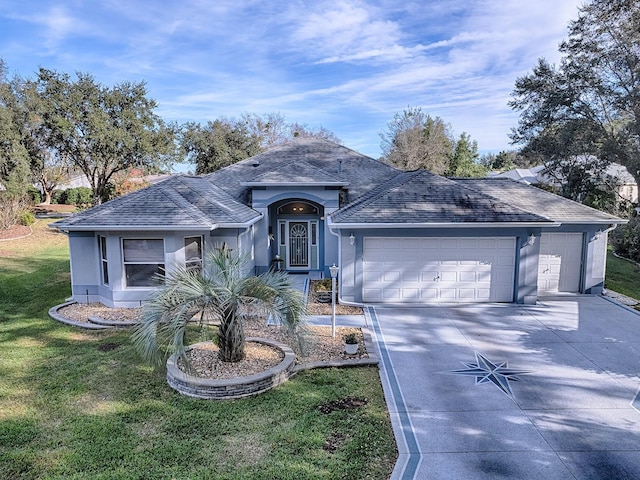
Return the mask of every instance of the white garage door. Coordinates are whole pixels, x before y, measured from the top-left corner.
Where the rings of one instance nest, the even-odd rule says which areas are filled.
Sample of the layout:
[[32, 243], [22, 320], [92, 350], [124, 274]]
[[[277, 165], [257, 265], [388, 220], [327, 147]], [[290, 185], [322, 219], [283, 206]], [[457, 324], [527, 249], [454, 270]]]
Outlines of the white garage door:
[[582, 249], [582, 233], [543, 233], [540, 242], [540, 251], [538, 275], [538, 294], [544, 294], [564, 292], [579, 292], [580, 288]]
[[364, 302], [397, 303], [412, 303], [509, 302], [513, 301], [513, 292], [515, 265], [515, 237], [447, 238], [404, 238], [366, 237], [363, 246], [363, 298]]

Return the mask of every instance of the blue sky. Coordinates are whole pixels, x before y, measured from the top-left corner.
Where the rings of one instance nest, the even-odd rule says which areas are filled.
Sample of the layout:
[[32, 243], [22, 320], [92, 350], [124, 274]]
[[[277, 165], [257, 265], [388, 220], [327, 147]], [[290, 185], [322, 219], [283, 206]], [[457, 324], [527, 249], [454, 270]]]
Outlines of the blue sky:
[[216, 0], [145, 1], [131, 0], [36, 0], [22, 1], [6, 0], [0, 3], [0, 56], [9, 66], [9, 73], [33, 78], [40, 66], [66, 73], [89, 72], [101, 83], [111, 86], [124, 81], [146, 81], [150, 97], [158, 101], [157, 113], [166, 120], [203, 122], [221, 117], [237, 118], [244, 112], [260, 114], [279, 112], [289, 121], [330, 129], [349, 147], [376, 158], [380, 155], [380, 134], [394, 115], [411, 105], [450, 123], [456, 136], [465, 131], [477, 142], [481, 152], [510, 149], [508, 134], [518, 118], [507, 105], [516, 78], [530, 71], [540, 56], [558, 62], [557, 44], [566, 36], [568, 21], [576, 18], [581, 0], [423, 0], [418, 2], [390, 0], [360, 1], [292, 0], [288, 1]]

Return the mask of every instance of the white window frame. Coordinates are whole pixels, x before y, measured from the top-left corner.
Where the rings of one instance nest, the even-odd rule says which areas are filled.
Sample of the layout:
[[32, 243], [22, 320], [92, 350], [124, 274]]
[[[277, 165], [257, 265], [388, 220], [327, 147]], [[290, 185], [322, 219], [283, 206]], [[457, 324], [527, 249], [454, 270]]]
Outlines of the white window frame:
[[100, 258], [101, 274], [101, 280], [103, 285], [109, 286], [108, 262], [107, 243], [107, 237], [99, 235], [98, 240]]
[[[201, 271], [203, 264], [204, 241], [204, 237], [201, 235], [196, 235], [192, 236], [184, 237], [185, 266], [189, 271]], [[187, 258], [187, 239], [199, 239], [199, 256]]]
[[[155, 276], [155, 273], [160, 273], [164, 278], [166, 263], [165, 246], [163, 238], [121, 238], [121, 244], [122, 258], [124, 277], [126, 288], [152, 288], [160, 286], [164, 281], [160, 282]], [[134, 241], [139, 242], [160, 241], [162, 245], [162, 261], [133, 261], [125, 259], [125, 242], [131, 242]], [[148, 277], [148, 284], [129, 285], [129, 274], [127, 270], [127, 265], [139, 265], [156, 266], [156, 271], [153, 276]]]

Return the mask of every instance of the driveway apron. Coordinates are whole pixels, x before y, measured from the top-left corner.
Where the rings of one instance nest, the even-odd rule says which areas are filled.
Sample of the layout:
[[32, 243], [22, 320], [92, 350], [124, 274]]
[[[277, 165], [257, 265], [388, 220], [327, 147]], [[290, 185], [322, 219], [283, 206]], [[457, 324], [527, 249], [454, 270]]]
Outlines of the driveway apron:
[[640, 386], [640, 314], [602, 297], [570, 296], [544, 299], [534, 306], [504, 304], [416, 307], [367, 306], [365, 310], [379, 348], [382, 381], [400, 454], [392, 479], [546, 479], [640, 479], [640, 401], [637, 397]]

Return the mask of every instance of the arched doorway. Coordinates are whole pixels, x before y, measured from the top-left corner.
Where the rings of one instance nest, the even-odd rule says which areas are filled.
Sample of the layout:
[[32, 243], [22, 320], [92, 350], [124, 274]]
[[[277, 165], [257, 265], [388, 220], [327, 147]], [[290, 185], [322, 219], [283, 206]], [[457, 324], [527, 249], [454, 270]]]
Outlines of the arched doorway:
[[273, 239], [276, 247], [272, 253], [279, 255], [282, 260], [283, 266], [287, 271], [307, 271], [320, 269], [322, 248], [321, 230], [322, 216], [324, 210], [322, 206], [309, 200], [291, 199], [279, 202], [272, 206], [272, 216], [274, 220], [275, 234]]

